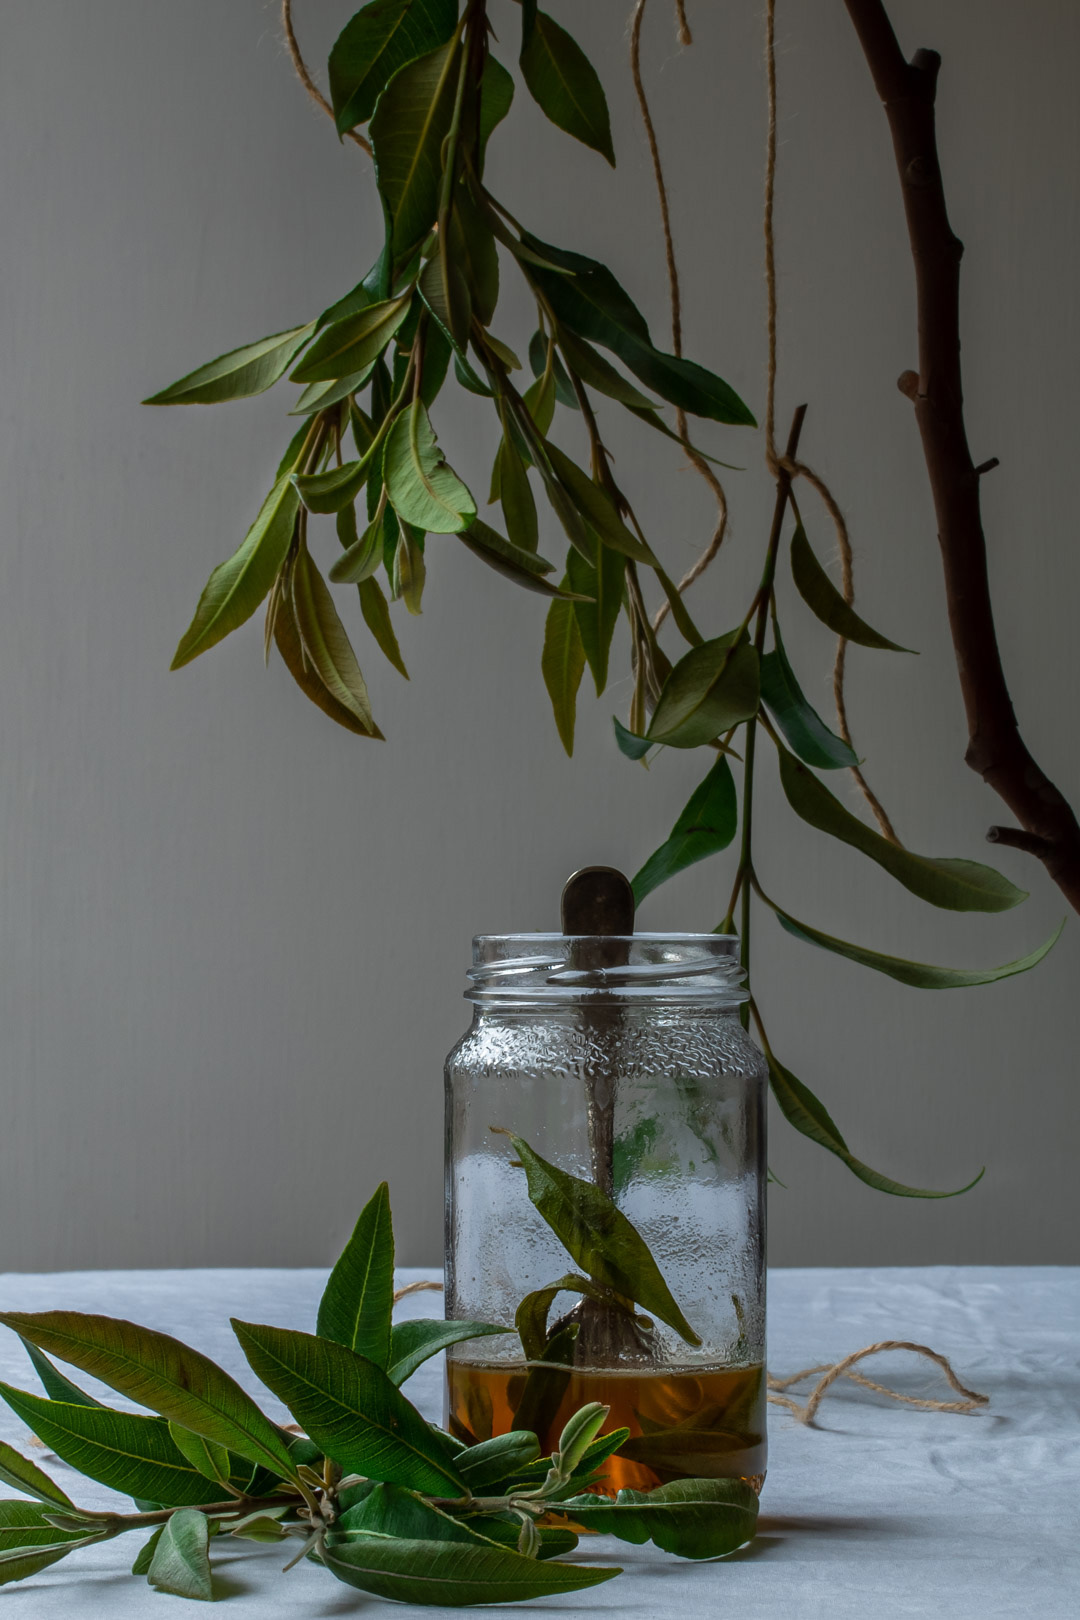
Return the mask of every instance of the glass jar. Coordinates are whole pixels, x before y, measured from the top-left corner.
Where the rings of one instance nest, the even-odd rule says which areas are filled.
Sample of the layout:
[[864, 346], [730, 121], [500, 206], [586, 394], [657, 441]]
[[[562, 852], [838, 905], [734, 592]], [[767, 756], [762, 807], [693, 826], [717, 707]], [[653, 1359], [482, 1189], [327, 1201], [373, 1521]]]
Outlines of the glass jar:
[[646, 1489], [679, 1477], [740, 1477], [759, 1487], [766, 1467], [764, 1218], [766, 1066], [736, 1015], [745, 995], [734, 939], [715, 935], [578, 936], [535, 934], [477, 937], [470, 974], [474, 1021], [446, 1063], [446, 1316], [496, 1324], [511, 1331], [458, 1343], [447, 1355], [447, 1425], [468, 1444], [517, 1428], [534, 1430], [549, 1451], [570, 1413], [592, 1399], [610, 1404], [609, 1426], [629, 1427], [630, 1439], [608, 1466], [607, 1486]]

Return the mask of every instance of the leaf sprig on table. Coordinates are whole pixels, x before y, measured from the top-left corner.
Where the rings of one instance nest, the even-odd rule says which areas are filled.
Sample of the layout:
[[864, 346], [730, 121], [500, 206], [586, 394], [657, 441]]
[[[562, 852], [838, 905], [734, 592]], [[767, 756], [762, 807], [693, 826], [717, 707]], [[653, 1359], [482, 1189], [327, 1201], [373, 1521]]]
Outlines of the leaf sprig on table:
[[[359, 283], [313, 320], [218, 357], [150, 398], [150, 405], [205, 404], [250, 397], [288, 376], [301, 390], [290, 414], [301, 418], [247, 538], [211, 575], [172, 662], [182, 667], [266, 607], [265, 652], [275, 645], [298, 686], [325, 714], [359, 737], [382, 739], [359, 658], [308, 539], [314, 518], [332, 515], [340, 551], [327, 571], [330, 584], [357, 588], [362, 622], [394, 669], [408, 675], [389, 609], [396, 599], [418, 615], [426, 586], [426, 543], [454, 538], [495, 571], [550, 600], [540, 662], [560, 739], [573, 753], [578, 693], [588, 667], [599, 697], [606, 687], [616, 626], [626, 618], [632, 691], [627, 724], [615, 719], [616, 745], [633, 761], [660, 749], [703, 750], [708, 769], [667, 838], [643, 864], [634, 883], [638, 903], [671, 876], [739, 842], [737, 868], [718, 931], [739, 931], [742, 966], [750, 973], [752, 901], [760, 901], [792, 937], [916, 988], [941, 989], [985, 984], [1031, 969], [1058, 938], [999, 967], [959, 969], [921, 963], [844, 940], [795, 916], [763, 886], [755, 842], [756, 743], [762, 733], [775, 748], [783, 796], [796, 818], [867, 857], [915, 896], [944, 910], [1000, 912], [1019, 904], [1025, 893], [982, 862], [917, 855], [904, 847], [875, 799], [880, 832], [853, 815], [816, 772], [861, 770], [843, 714], [835, 734], [807, 699], [781, 636], [777, 582], [787, 507], [796, 519], [787, 559], [797, 599], [847, 646], [902, 654], [908, 649], [868, 624], [835, 586], [814, 551], [791, 485], [804, 409], [797, 411], [783, 464], [776, 457], [777, 503], [756, 589], [734, 627], [707, 634], [697, 625], [615, 474], [597, 416], [597, 399], [674, 440], [700, 471], [713, 459], [689, 440], [686, 416], [738, 428], [756, 425], [751, 411], [727, 382], [695, 361], [658, 348], [643, 314], [606, 264], [537, 238], [492, 191], [485, 176], [486, 154], [512, 107], [515, 82], [494, 47], [516, 36], [522, 82], [553, 125], [614, 164], [608, 107], [598, 73], [570, 34], [531, 0], [369, 0], [346, 25], [329, 56], [329, 77], [336, 130], [370, 149], [386, 233], [376, 261]], [[758, 1027], [776, 1100], [788, 1121], [875, 1189], [903, 1196], [947, 1196], [895, 1182], [858, 1159], [820, 1099], [774, 1055], [755, 995], [743, 1015]], [[435, 420], [450, 387], [452, 381], [496, 414], [500, 442], [486, 490], [502, 527], [480, 517], [481, 499], [440, 451]], [[524, 349], [533, 380], [522, 386], [520, 358], [494, 327], [505, 270], [522, 279], [537, 321]], [[669, 657], [643, 596], [651, 574], [687, 650]], [[539, 497], [568, 547], [562, 570], [542, 556]], [[564, 428], [584, 447], [571, 453], [556, 440]], [[729, 760], [742, 760], [741, 806]]]
[[[295, 1431], [278, 1426], [228, 1373], [198, 1351], [165, 1334], [110, 1317], [62, 1311], [0, 1314], [0, 1321], [21, 1336], [45, 1390], [41, 1396], [0, 1384], [0, 1396], [46, 1446], [77, 1472], [135, 1500], [136, 1512], [82, 1508], [40, 1467], [0, 1441], [0, 1478], [23, 1495], [0, 1502], [0, 1584], [29, 1578], [77, 1550], [132, 1532], [150, 1532], [131, 1568], [158, 1590], [195, 1599], [212, 1599], [211, 1546], [223, 1536], [295, 1547], [286, 1569], [306, 1556], [345, 1583], [379, 1596], [421, 1604], [473, 1605], [568, 1593], [609, 1580], [621, 1570], [565, 1563], [583, 1527], [695, 1559], [727, 1555], [753, 1536], [758, 1499], [740, 1480], [680, 1480], [648, 1493], [622, 1490], [613, 1498], [601, 1494], [604, 1464], [629, 1437], [626, 1428], [603, 1433], [609, 1408], [594, 1402], [573, 1414], [546, 1460], [535, 1433], [519, 1430], [468, 1447], [425, 1420], [399, 1388], [424, 1360], [452, 1343], [509, 1330], [492, 1324], [419, 1319], [393, 1324], [393, 1232], [385, 1183], [366, 1206], [322, 1296], [314, 1334], [233, 1320], [232, 1327], [252, 1370], [294, 1416]], [[148, 1410], [138, 1414], [105, 1406], [62, 1374], [49, 1357], [58, 1357]]]

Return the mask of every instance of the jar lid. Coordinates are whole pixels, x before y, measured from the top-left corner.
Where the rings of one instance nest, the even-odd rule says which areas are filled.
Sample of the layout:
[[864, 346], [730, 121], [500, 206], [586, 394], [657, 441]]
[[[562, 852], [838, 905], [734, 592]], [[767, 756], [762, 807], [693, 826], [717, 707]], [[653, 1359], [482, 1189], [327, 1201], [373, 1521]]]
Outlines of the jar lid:
[[535, 933], [475, 936], [466, 998], [482, 1005], [546, 1006], [603, 1002], [657, 1005], [707, 1004], [731, 1008], [749, 999], [742, 986], [746, 974], [739, 963], [737, 935], [638, 933], [630, 935], [578, 935]]

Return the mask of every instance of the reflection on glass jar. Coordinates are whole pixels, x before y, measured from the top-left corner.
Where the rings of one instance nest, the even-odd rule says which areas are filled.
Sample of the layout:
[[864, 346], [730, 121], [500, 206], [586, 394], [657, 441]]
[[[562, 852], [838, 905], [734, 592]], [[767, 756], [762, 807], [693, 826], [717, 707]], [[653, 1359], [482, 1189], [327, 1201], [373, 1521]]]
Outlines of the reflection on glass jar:
[[719, 936], [638, 934], [630, 936], [486, 935], [474, 940], [473, 1025], [447, 1058], [446, 1258], [447, 1316], [502, 1324], [512, 1332], [458, 1344], [448, 1354], [447, 1426], [469, 1444], [514, 1428], [534, 1430], [549, 1451], [571, 1411], [594, 1399], [611, 1405], [609, 1427], [626, 1426], [631, 1436], [608, 1466], [605, 1488], [653, 1486], [680, 1477], [740, 1477], [758, 1485], [765, 1472], [764, 1132], [765, 1065], [736, 1015], [744, 996], [733, 940]]

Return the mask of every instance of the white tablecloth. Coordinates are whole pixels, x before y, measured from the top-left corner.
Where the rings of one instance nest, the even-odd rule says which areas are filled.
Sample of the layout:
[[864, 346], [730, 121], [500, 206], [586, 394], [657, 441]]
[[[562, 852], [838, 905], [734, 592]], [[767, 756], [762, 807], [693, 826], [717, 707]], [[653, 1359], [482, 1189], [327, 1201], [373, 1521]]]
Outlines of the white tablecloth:
[[[623, 1564], [625, 1575], [588, 1592], [520, 1606], [516, 1611], [712, 1620], [721, 1614], [745, 1620], [891, 1620], [904, 1615], [960, 1620], [1078, 1620], [1080, 1606], [1080, 1268], [935, 1268], [776, 1271], [769, 1278], [770, 1367], [774, 1374], [833, 1359], [882, 1338], [915, 1338], [948, 1354], [966, 1383], [992, 1396], [989, 1411], [976, 1416], [928, 1413], [897, 1406], [848, 1384], [827, 1398], [814, 1430], [771, 1408], [769, 1470], [759, 1536], [752, 1546], [722, 1563], [691, 1565], [656, 1550], [602, 1540], [583, 1542], [578, 1557]], [[123, 1316], [172, 1333], [216, 1358], [254, 1392], [258, 1388], [230, 1334], [228, 1316], [311, 1330], [325, 1274], [314, 1270], [195, 1270], [0, 1276], [1, 1308], [31, 1310], [65, 1307]], [[33, 1579], [0, 1591], [4, 1620], [51, 1620], [55, 1616], [166, 1619], [180, 1604], [127, 1573], [140, 1541], [132, 1535], [80, 1552]], [[348, 1589], [307, 1563], [282, 1576], [282, 1549], [229, 1542], [214, 1544], [215, 1588], [238, 1620], [302, 1614], [309, 1620], [375, 1613], [380, 1601]], [[946, 1394], [928, 1363], [899, 1355], [866, 1368], [911, 1393]], [[0, 1329], [0, 1379], [36, 1391], [37, 1381], [17, 1339]], [[117, 1500], [39, 1450], [30, 1450], [84, 1506], [103, 1506]], [[427, 1416], [441, 1420], [441, 1364], [432, 1360], [406, 1389]], [[401, 1303], [399, 1316], [441, 1315], [440, 1296], [421, 1293]], [[0, 1437], [25, 1446], [26, 1432], [6, 1407], [0, 1407]], [[409, 1614], [440, 1616], [452, 1611], [410, 1608]], [[403, 1281], [434, 1273], [403, 1272]]]

